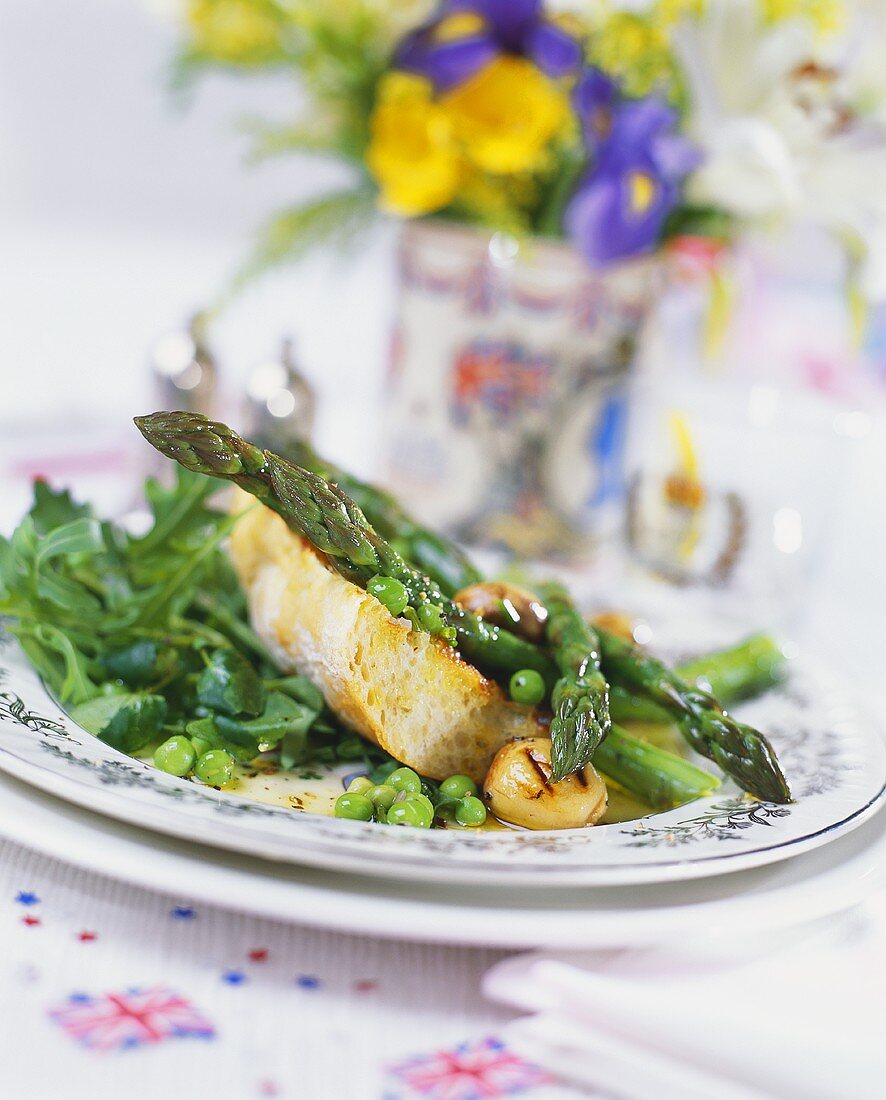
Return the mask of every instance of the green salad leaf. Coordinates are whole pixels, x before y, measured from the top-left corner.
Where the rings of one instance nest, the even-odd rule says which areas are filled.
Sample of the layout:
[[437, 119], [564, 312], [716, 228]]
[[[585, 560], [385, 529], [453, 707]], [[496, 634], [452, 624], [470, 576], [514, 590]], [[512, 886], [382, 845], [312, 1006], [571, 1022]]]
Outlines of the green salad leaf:
[[100, 656], [99, 661], [109, 677], [119, 680], [132, 687], [143, 687], [157, 679], [158, 669], [159, 648], [157, 642], [147, 639], [140, 639], [120, 649], [110, 650]]
[[71, 715], [82, 726], [108, 744], [121, 751], [132, 754], [138, 752], [155, 739], [167, 714], [167, 703], [160, 695], [141, 693], [122, 693], [98, 696], [74, 708]]
[[255, 669], [249, 661], [234, 649], [220, 649], [214, 651], [197, 683], [197, 696], [199, 703], [224, 715], [236, 716], [241, 715], [258, 716], [264, 710], [267, 692]]
[[191, 737], [197, 755], [222, 747], [244, 763], [263, 753], [277, 753], [283, 767], [357, 760], [371, 767], [383, 754], [342, 727], [308, 679], [280, 669], [249, 624], [246, 599], [223, 544], [235, 520], [213, 502], [219, 489], [215, 480], [180, 468], [172, 485], [150, 479], [144, 488], [152, 522], [146, 531], [135, 536], [120, 525], [102, 521], [85, 505], [39, 481], [35, 483], [33, 507], [9, 539], [0, 538], [0, 614], [49, 688], [84, 727], [114, 747], [131, 754], [145, 754], [172, 736]]
[[101, 550], [103, 546], [100, 526], [94, 518], [82, 517], [55, 529], [40, 537], [34, 555], [34, 566], [38, 573], [52, 560], [61, 556], [87, 554]]
[[54, 491], [42, 478], [34, 481], [34, 504], [30, 514], [36, 531], [38, 535], [45, 535], [62, 526], [81, 518], [88, 518], [92, 515], [89, 504], [79, 504], [73, 501], [68, 491]]
[[299, 675], [291, 675], [286, 677], [272, 681], [271, 684], [277, 691], [281, 691], [297, 701], [301, 702], [319, 714], [324, 709], [324, 700], [322, 694], [317, 687], [310, 682], [306, 677]]
[[254, 748], [256, 752], [275, 748], [286, 735], [294, 734], [305, 739], [311, 726], [318, 717], [319, 712], [294, 700], [280, 692], [273, 692], [268, 696], [266, 708], [259, 717], [252, 719], [233, 719], [223, 714], [216, 714], [214, 721], [222, 737], [244, 747]]

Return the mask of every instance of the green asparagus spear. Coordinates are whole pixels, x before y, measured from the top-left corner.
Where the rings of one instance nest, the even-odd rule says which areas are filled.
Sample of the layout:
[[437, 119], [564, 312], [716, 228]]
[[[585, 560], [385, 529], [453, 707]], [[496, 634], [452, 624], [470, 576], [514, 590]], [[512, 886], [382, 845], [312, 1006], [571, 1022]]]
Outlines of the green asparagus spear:
[[695, 750], [713, 761], [745, 790], [764, 800], [780, 803], [790, 802], [791, 794], [773, 749], [763, 735], [749, 726], [736, 722], [724, 712], [713, 696], [690, 685], [660, 662], [621, 639], [601, 629], [599, 633], [605, 672], [644, 692], [673, 715], [680, 731]]
[[463, 588], [481, 581], [482, 576], [465, 555], [450, 541], [421, 525], [403, 509], [393, 496], [374, 486], [364, 482], [318, 456], [307, 442], [296, 440], [287, 443], [281, 451], [282, 457], [321, 476], [324, 480], [337, 484], [359, 507], [379, 535], [402, 546], [407, 559], [434, 580], [446, 595], [451, 596]]
[[[785, 658], [777, 643], [768, 635], [761, 634], [752, 636], [734, 646], [708, 654], [676, 667], [677, 674], [688, 683], [708, 691], [724, 706], [746, 699], [752, 698], [778, 683], [784, 676]], [[671, 715], [645, 695], [637, 693], [627, 686], [614, 682], [610, 686], [610, 711], [615, 721], [671, 722]]]
[[665, 808], [679, 805], [712, 792], [721, 785], [719, 779], [676, 755], [630, 735], [614, 723], [607, 738], [596, 750], [592, 761], [595, 767], [644, 802], [656, 808]]
[[554, 687], [551, 700], [552, 780], [556, 782], [585, 765], [608, 733], [610, 728], [608, 685], [600, 670], [599, 643], [595, 631], [576, 608], [564, 588], [556, 583], [542, 586], [541, 594], [547, 609], [546, 637], [561, 675]]
[[478, 666], [505, 676], [529, 667], [541, 673], [551, 685], [556, 678], [556, 668], [541, 650], [506, 630], [487, 623], [456, 605], [443, 594], [436, 583], [407, 564], [397, 551], [373, 530], [355, 503], [335, 486], [315, 475], [243, 440], [227, 426], [193, 413], [160, 412], [134, 419], [140, 431], [152, 446], [189, 469], [230, 480], [279, 513], [289, 526], [327, 556], [331, 566], [347, 579], [364, 587], [373, 576], [392, 577], [403, 584], [413, 609], [429, 604], [439, 609], [444, 625], [454, 629], [460, 652]]
[[784, 654], [774, 639], [764, 633], [749, 637], [735, 646], [707, 654], [678, 668], [681, 678], [708, 691], [724, 704], [732, 703], [758, 695], [783, 680], [786, 664]]
[[610, 712], [613, 720], [621, 723], [633, 721], [640, 722], [666, 724], [672, 722], [672, 714], [654, 702], [646, 695], [613, 680], [610, 684]]

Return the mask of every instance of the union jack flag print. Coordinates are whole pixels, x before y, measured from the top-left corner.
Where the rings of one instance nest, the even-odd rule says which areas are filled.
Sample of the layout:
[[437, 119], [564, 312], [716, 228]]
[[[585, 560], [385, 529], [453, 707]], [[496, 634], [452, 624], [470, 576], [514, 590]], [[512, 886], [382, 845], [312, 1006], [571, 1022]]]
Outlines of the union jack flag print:
[[212, 1024], [186, 1000], [163, 985], [144, 989], [133, 988], [120, 993], [110, 993], [94, 996], [82, 993], [72, 994], [65, 1003], [50, 1011], [49, 1016], [74, 1039], [90, 1049], [103, 1052], [129, 1049], [174, 1038], [212, 1038], [215, 1034]]
[[553, 366], [550, 359], [532, 353], [518, 344], [479, 340], [458, 352], [453, 367], [453, 415], [457, 422], [466, 423], [474, 407], [478, 406], [503, 418], [513, 418], [529, 410], [541, 409], [553, 399]]
[[552, 1083], [552, 1079], [545, 1071], [512, 1053], [500, 1039], [488, 1037], [478, 1041], [463, 1043], [450, 1050], [434, 1052], [390, 1066], [388, 1071], [401, 1088], [386, 1091], [384, 1100], [406, 1100], [413, 1097], [423, 1097], [429, 1100], [488, 1100], [517, 1095], [539, 1086]]

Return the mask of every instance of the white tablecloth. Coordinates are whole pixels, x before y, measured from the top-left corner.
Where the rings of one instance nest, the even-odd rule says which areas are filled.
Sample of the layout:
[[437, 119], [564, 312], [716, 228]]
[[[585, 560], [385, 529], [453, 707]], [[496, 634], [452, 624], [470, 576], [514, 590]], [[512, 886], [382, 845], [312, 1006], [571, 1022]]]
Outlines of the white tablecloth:
[[10, 842], [0, 843], [0, 1095], [18, 1100], [125, 1096], [129, 1100], [182, 1097], [383, 1100], [483, 1100], [506, 1096], [573, 1098], [576, 1092], [551, 1085], [549, 1077], [512, 1052], [497, 1033], [515, 1015], [482, 999], [480, 977], [503, 953], [386, 942], [284, 925], [126, 886], [43, 857]]
[[[127, 1096], [127, 1100], [196, 1096], [217, 1098], [284, 1097], [327, 1100], [489, 1100], [512, 1095], [534, 1100], [612, 1099], [556, 1080], [535, 1063], [525, 1027], [509, 1028], [522, 1013], [497, 1006], [480, 992], [483, 975], [507, 956], [499, 951], [381, 941], [283, 924], [123, 885], [0, 840], [0, 1061], [3, 1098]], [[843, 954], [854, 973], [881, 973], [886, 949], [883, 896], [875, 895], [864, 907], [797, 931], [797, 942], [826, 942], [830, 968], [822, 973], [821, 1004], [828, 1003], [830, 974]], [[655, 950], [604, 951], [583, 960], [606, 978], [622, 973], [629, 986], [643, 979], [693, 978], [700, 964], [686, 943]], [[791, 952], [778, 947], [777, 991], [761, 989], [753, 1020], [762, 1029], [778, 1025], [795, 978], [808, 977], [808, 951], [796, 953], [803, 974], [790, 975]], [[722, 978], [715, 1001], [727, 1006], [735, 983], [721, 958]], [[735, 973], [758, 954], [751, 941], [736, 945]], [[533, 1000], [527, 995], [504, 996], [525, 1010]], [[631, 1100], [631, 1088], [617, 1094]]]

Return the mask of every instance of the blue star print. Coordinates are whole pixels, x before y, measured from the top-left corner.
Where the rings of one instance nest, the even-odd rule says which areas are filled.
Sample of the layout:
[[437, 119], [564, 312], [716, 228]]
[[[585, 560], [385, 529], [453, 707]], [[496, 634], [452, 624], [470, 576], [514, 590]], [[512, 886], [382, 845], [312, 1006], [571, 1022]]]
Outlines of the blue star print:
[[176, 906], [171, 911], [171, 916], [175, 919], [187, 920], [196, 918], [196, 913], [193, 908], [186, 906]]
[[40, 900], [36, 894], [32, 892], [22, 890], [16, 895], [15, 900], [18, 903], [25, 906], [32, 906], [38, 904]]
[[246, 975], [240, 971], [232, 970], [225, 972], [222, 976], [222, 980], [231, 985], [238, 985], [243, 984], [246, 980]]

